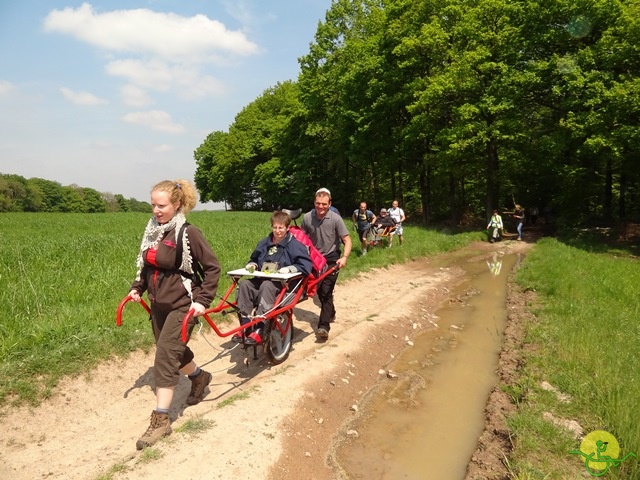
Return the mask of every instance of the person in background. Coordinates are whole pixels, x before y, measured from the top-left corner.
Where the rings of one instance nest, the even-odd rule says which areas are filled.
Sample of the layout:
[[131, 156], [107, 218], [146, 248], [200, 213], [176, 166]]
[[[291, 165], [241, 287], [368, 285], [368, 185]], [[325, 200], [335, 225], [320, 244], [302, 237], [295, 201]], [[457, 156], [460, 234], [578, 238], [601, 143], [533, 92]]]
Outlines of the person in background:
[[356, 227], [360, 241], [361, 241], [362, 255], [367, 255], [367, 239], [371, 225], [375, 223], [376, 217], [372, 211], [368, 210], [366, 202], [361, 202], [359, 208], [355, 210], [352, 215], [352, 219]]
[[513, 216], [516, 220], [516, 224], [517, 224], [516, 228], [518, 235], [517, 241], [522, 241], [522, 233], [525, 216], [524, 209], [519, 204], [515, 204], [515, 210]]
[[[292, 236], [289, 230], [291, 218], [286, 212], [277, 211], [272, 214], [271, 223], [272, 233], [258, 243], [245, 268], [250, 271], [254, 269], [261, 270], [266, 262], [277, 263], [278, 273], [300, 273], [304, 276], [310, 275], [313, 267], [308, 248]], [[281, 281], [255, 277], [255, 278], [240, 281], [237, 296], [237, 306], [241, 312], [241, 324], [245, 325], [251, 321], [250, 317], [255, 309], [255, 316], [262, 316], [271, 309], [282, 286]], [[262, 333], [263, 323], [261, 322], [253, 326], [253, 332], [245, 332], [245, 344], [256, 345], [262, 343]], [[242, 342], [242, 335], [237, 332], [231, 339], [236, 342]]]
[[[329, 337], [330, 323], [335, 320], [336, 314], [334, 303], [333, 294], [339, 270], [345, 267], [352, 248], [351, 238], [342, 218], [331, 210], [331, 192], [325, 188], [321, 188], [315, 192], [314, 210], [306, 213], [303, 218], [301, 228], [309, 237], [314, 245], [327, 261], [327, 269], [337, 266], [338, 270], [324, 278], [318, 287], [317, 295], [321, 305], [321, 310], [316, 333], [318, 339], [325, 340]], [[341, 255], [341, 244], [344, 244], [344, 251]]]
[[[387, 208], [382, 208], [379, 215], [376, 219], [376, 223], [372, 225], [372, 231], [374, 235], [374, 244], [378, 245], [381, 241], [381, 236], [384, 232], [386, 227], [394, 227], [396, 224], [394, 220], [387, 214]], [[388, 236], [389, 248], [391, 245], [391, 238], [392, 232]]]
[[389, 240], [389, 247], [392, 247], [393, 236], [397, 235], [399, 240], [399, 244], [402, 245], [403, 243], [403, 228], [402, 224], [406, 219], [405, 213], [402, 208], [399, 208], [397, 199], [392, 202], [392, 207], [388, 211], [389, 216], [394, 220], [396, 224], [396, 228], [392, 234]]
[[[191, 381], [191, 389], [186, 402], [189, 406], [197, 404], [204, 398], [206, 388], [213, 376], [195, 364], [193, 352], [182, 339], [182, 321], [191, 308], [195, 312], [188, 327], [190, 334], [197, 321], [196, 317], [202, 315], [209, 306], [216, 293], [221, 269], [217, 258], [201, 232], [194, 226], [187, 223], [185, 216], [196, 204], [197, 198], [195, 188], [186, 180], [165, 180], [155, 185], [150, 193], [153, 215], [146, 226], [137, 258], [137, 272], [129, 293], [133, 301], [140, 302], [142, 294], [146, 291], [150, 304], [150, 318], [155, 339], [156, 349], [153, 370], [156, 392], [156, 407], [152, 412], [149, 427], [136, 443], [136, 449], [141, 450], [156, 443], [159, 439], [172, 433], [169, 412], [180, 373], [186, 374]], [[202, 275], [202, 280], [195, 274], [200, 271]]]
[[497, 209], [494, 209], [491, 217], [487, 226], [487, 231], [489, 228], [493, 228], [492, 234], [490, 238], [490, 242], [492, 243], [500, 239], [500, 233], [503, 229], [503, 224], [501, 216], [499, 214]]

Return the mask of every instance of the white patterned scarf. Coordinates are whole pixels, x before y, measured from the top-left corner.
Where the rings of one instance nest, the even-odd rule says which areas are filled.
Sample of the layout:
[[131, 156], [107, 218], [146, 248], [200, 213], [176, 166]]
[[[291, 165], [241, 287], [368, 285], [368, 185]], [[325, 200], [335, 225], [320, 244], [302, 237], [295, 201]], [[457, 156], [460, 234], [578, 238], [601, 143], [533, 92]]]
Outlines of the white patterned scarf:
[[[150, 248], [157, 246], [160, 241], [168, 231], [174, 229], [175, 235], [175, 241], [177, 245], [178, 238], [177, 237], [181, 228], [186, 221], [186, 217], [181, 213], [177, 213], [170, 221], [164, 224], [159, 224], [155, 216], [150, 219], [146, 227], [142, 238], [140, 250], [136, 261], [137, 271], [135, 279], [139, 281], [141, 277], [141, 272], [144, 265], [143, 253]], [[182, 240], [183, 245], [182, 260], [180, 270], [190, 274], [194, 273], [192, 265], [192, 260], [190, 252], [187, 230], [185, 228]], [[191, 285], [191, 278], [186, 278], [183, 274], [182, 281], [190, 297], [192, 292]]]

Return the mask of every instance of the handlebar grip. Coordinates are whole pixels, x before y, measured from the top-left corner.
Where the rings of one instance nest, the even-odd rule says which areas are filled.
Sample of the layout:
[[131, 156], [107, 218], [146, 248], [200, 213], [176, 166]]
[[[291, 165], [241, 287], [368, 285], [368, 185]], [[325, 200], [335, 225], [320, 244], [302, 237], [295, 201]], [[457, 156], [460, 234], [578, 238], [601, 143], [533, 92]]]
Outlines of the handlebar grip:
[[[122, 323], [122, 313], [126, 304], [130, 301], [132, 301], [132, 297], [128, 294], [120, 303], [117, 309], [116, 316], [116, 325], [121, 327]], [[140, 303], [145, 310], [150, 314], [150, 308], [142, 298], [140, 301]]]
[[191, 308], [187, 313], [183, 319], [182, 324], [182, 341], [186, 343], [188, 339], [188, 331], [187, 333], [189, 319], [190, 320], [192, 318], [195, 311], [195, 309]]

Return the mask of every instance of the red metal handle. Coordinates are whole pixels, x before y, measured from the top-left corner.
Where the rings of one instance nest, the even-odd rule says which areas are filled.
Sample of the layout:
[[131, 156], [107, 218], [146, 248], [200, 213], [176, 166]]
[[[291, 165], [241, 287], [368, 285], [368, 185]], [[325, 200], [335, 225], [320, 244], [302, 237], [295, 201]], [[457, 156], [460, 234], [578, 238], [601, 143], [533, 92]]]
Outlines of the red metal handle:
[[182, 341], [186, 343], [188, 338], [187, 328], [189, 320], [192, 318], [195, 311], [195, 309], [191, 308], [187, 313], [183, 319], [182, 326]]
[[309, 280], [308, 282], [307, 289], [311, 289], [313, 287], [318, 284], [328, 276], [339, 270], [339, 269], [338, 265], [334, 265], [316, 278], [313, 278], [313, 276], [309, 276]]
[[[264, 321], [265, 317], [255, 317], [252, 322], [237, 327], [225, 332], [221, 331], [209, 315], [211, 313], [218, 313], [228, 308], [232, 308], [236, 305], [230, 303], [227, 299], [236, 288], [241, 276], [233, 277], [233, 282], [222, 299], [219, 305], [213, 308], [207, 309], [202, 316], [211, 327], [216, 334], [221, 337], [232, 335], [262, 321]], [[317, 278], [308, 277], [306, 288], [308, 289], [322, 281], [327, 276], [339, 270], [338, 266], [334, 265]], [[194, 309], [190, 309], [182, 320], [182, 341], [186, 343], [188, 340], [188, 325], [195, 311]], [[292, 308], [298, 301], [302, 292], [300, 288], [292, 304], [275, 310], [270, 313], [270, 318], [274, 317]]]
[[[116, 325], [121, 327], [122, 323], [122, 313], [126, 304], [130, 301], [132, 301], [132, 297], [128, 294], [121, 302], [117, 308], [116, 317]], [[149, 307], [143, 299], [141, 298], [140, 303], [149, 314], [151, 313]]]
[[[217, 307], [207, 309], [202, 316], [218, 336], [223, 337], [233, 334], [247, 326], [241, 326], [228, 332], [222, 332], [208, 314], [213, 313], [218, 313], [228, 308], [224, 299]], [[182, 320], [182, 341], [186, 343], [188, 340], [188, 325], [191, 318], [192, 318], [195, 311], [194, 309], [190, 309]], [[253, 323], [258, 323], [258, 321], [254, 321]]]

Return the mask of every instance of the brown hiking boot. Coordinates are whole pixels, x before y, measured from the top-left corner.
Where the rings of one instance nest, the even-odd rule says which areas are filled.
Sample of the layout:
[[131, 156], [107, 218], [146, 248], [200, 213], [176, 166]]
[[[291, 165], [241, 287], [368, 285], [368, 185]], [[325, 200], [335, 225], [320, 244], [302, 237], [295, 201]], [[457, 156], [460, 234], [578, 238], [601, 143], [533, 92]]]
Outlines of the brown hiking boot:
[[201, 373], [195, 378], [191, 379], [192, 384], [190, 393], [186, 401], [187, 405], [195, 405], [201, 402], [204, 397], [204, 392], [206, 387], [208, 386], [212, 379], [212, 374], [201, 369]]
[[154, 444], [163, 437], [171, 434], [172, 432], [169, 416], [167, 413], [159, 413], [154, 410], [151, 415], [150, 425], [147, 430], [137, 442], [136, 445], [137, 450], [141, 450]]

